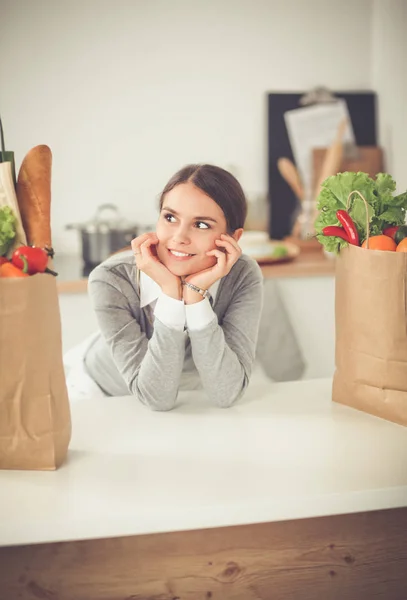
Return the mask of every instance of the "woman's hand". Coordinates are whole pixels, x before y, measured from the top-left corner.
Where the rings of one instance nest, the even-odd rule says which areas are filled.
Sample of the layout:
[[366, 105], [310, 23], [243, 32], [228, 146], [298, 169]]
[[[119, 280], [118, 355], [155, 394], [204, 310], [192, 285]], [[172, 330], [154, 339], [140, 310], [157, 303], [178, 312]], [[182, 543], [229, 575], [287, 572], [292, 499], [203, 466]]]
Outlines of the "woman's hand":
[[139, 270], [143, 272], [156, 282], [160, 286], [162, 291], [167, 295], [179, 300], [182, 296], [182, 292], [181, 281], [179, 277], [171, 273], [157, 257], [156, 246], [158, 243], [158, 236], [154, 233], [146, 233], [132, 240], [131, 245], [135, 258], [136, 264]]
[[[236, 240], [231, 236], [226, 234], [222, 234], [221, 239], [215, 241], [218, 247], [206, 253], [209, 256], [215, 256], [217, 261], [214, 266], [189, 276], [184, 280], [193, 284], [202, 289], [206, 290], [217, 281], [228, 274], [241, 255], [242, 251]], [[190, 304], [202, 300], [202, 296], [198, 293], [185, 286], [183, 292], [183, 298], [186, 304]]]

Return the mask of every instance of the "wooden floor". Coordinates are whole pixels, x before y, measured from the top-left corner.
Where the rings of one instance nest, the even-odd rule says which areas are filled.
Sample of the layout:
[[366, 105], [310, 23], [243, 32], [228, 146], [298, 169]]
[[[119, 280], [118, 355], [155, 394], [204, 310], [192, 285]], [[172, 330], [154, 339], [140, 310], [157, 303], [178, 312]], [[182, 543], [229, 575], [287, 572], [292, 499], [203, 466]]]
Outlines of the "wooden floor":
[[31, 546], [0, 548], [0, 600], [7, 600], [196, 600], [369, 600], [379, 598], [386, 600], [407, 600], [407, 508], [359, 514], [187, 532]]

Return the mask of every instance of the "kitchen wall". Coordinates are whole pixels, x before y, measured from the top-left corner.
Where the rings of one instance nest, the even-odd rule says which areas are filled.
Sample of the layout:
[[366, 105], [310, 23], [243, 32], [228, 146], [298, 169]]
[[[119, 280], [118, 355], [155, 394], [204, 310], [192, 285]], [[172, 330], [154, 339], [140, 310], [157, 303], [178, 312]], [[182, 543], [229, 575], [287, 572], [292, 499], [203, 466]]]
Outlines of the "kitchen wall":
[[381, 141], [387, 152], [387, 169], [394, 174], [400, 192], [407, 190], [407, 170], [406, 166], [407, 144], [407, 27], [407, 0], [374, 0], [373, 10], [371, 48], [372, 76], [372, 88], [376, 90], [379, 96], [380, 110], [379, 132]]
[[[393, 107], [389, 90], [402, 71], [392, 51], [393, 71], [387, 75], [386, 85], [379, 80], [387, 67], [371, 68], [386, 43], [377, 46], [371, 30], [382, 27], [380, 2], [369, 0], [135, 0], [70, 0], [0, 0], [1, 29], [0, 42], [0, 105], [8, 146], [16, 152], [17, 167], [30, 146], [46, 142], [54, 153], [52, 221], [55, 247], [61, 252], [79, 252], [77, 235], [64, 229], [66, 223], [91, 219], [96, 207], [104, 202], [116, 202], [127, 218], [146, 224], [155, 221], [157, 194], [174, 171], [189, 161], [210, 161], [231, 169], [237, 174], [250, 197], [266, 191], [266, 91], [298, 91], [322, 84], [340, 90], [369, 89], [375, 84], [381, 93], [387, 92], [386, 110]], [[392, 150], [395, 176], [403, 170], [397, 155], [406, 146], [401, 136], [390, 138], [382, 136]], [[389, 38], [400, 12], [391, 12], [393, 4], [400, 9], [401, 2], [390, 0], [384, 3], [388, 12], [385, 39]], [[393, 117], [386, 115], [387, 122], [393, 122]]]

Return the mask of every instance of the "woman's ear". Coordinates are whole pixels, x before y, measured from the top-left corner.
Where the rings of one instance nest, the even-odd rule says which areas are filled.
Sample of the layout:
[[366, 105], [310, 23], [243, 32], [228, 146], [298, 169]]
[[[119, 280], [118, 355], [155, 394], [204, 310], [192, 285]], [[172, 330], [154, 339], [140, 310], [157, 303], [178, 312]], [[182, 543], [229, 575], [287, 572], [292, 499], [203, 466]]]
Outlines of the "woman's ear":
[[240, 239], [242, 235], [244, 230], [243, 228], [238, 228], [240, 229], [236, 229], [232, 235], [233, 238], [238, 242]]

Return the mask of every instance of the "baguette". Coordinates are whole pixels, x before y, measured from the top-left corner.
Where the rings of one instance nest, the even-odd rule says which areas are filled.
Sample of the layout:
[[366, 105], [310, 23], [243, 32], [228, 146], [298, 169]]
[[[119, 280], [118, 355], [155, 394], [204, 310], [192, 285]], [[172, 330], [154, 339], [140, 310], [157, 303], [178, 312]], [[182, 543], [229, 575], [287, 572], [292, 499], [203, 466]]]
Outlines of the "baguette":
[[52, 154], [50, 148], [45, 145], [37, 145], [29, 151], [22, 162], [18, 175], [16, 193], [22, 221], [28, 244], [46, 249], [52, 254], [52, 244], [50, 219]]

